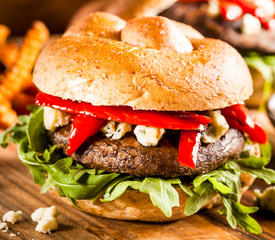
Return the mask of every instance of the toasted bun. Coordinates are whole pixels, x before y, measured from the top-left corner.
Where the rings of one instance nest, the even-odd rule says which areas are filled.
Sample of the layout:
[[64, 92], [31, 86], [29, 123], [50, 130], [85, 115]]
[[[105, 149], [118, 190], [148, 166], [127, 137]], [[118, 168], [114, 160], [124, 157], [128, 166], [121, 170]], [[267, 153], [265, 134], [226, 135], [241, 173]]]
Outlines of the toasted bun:
[[252, 83], [249, 71], [243, 59], [236, 50], [226, 43], [218, 40], [204, 38], [195, 30], [189, 26], [171, 21], [163, 17], [144, 17], [131, 20], [127, 22], [111, 14], [98, 12], [87, 16], [70, 27], [61, 38], [51, 41], [43, 50], [37, 62], [34, 72], [34, 82], [41, 91], [67, 99], [88, 102], [94, 105], [127, 105], [135, 109], [154, 110], [168, 110], [183, 111], [208, 110], [226, 107], [246, 100], [252, 93]]
[[[154, 222], [166, 222], [181, 219], [185, 217], [184, 212], [185, 205], [187, 200], [189, 196], [183, 192], [180, 188], [176, 188], [178, 192], [180, 200], [180, 207], [173, 207], [173, 214], [171, 218], [167, 218], [161, 211], [158, 207], [153, 206], [148, 194], [142, 193], [136, 190], [128, 190], [119, 198], [113, 201], [109, 202], [101, 202], [100, 200], [96, 200], [93, 204], [90, 200], [77, 200], [76, 202], [78, 206], [82, 211], [95, 215], [107, 218], [123, 220], [143, 221]], [[248, 174], [242, 173], [241, 175], [242, 193], [244, 193], [254, 181], [254, 178]], [[222, 203], [220, 198], [217, 194], [208, 204], [202, 208], [211, 208]], [[52, 195], [59, 198], [63, 201], [71, 205], [71, 202], [67, 198], [63, 197], [59, 197], [57, 190], [53, 188], [49, 191]]]

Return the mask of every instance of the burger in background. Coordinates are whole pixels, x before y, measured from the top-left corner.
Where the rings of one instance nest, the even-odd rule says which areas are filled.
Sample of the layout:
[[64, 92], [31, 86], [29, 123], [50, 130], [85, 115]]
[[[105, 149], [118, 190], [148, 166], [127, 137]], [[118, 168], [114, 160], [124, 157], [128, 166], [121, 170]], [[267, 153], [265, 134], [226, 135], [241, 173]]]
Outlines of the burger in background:
[[201, 32], [205, 37], [218, 38], [224, 40], [236, 48], [240, 51], [249, 67], [253, 80], [254, 92], [250, 99], [246, 101], [249, 107], [264, 109], [267, 101], [274, 89], [275, 73], [275, 2], [272, 0], [216, 0], [202, 1], [183, 0], [176, 1], [170, 8], [159, 14], [174, 20], [183, 22], [192, 26]]

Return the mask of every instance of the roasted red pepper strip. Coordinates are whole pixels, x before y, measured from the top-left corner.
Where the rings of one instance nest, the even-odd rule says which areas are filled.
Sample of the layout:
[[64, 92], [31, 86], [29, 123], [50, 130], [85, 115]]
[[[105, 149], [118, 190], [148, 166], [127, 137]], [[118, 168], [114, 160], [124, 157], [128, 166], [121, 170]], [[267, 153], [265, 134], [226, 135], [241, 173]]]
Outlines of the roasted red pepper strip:
[[220, 1], [220, 6], [221, 14], [226, 20], [230, 21], [234, 21], [238, 19], [242, 16], [244, 12], [243, 10], [238, 4], [230, 2], [231, 1]]
[[267, 143], [267, 135], [265, 131], [256, 123], [255, 122], [248, 109], [242, 104], [237, 104], [232, 106], [221, 109], [222, 114], [224, 115], [230, 127], [241, 130], [242, 132], [247, 133], [249, 137], [253, 142], [257, 142], [263, 144]]
[[38, 93], [36, 100], [36, 104], [39, 105], [48, 106], [74, 114], [84, 115], [104, 119], [111, 120], [128, 123], [136, 125], [142, 125], [155, 127], [160, 128], [172, 129], [177, 130], [203, 130], [205, 125], [211, 122], [211, 118], [201, 115], [186, 112], [177, 114], [173, 112], [133, 110], [131, 107], [123, 106], [94, 106], [89, 103], [73, 101], [69, 100], [65, 100], [61, 98], [53, 96], [43, 93]]
[[200, 142], [201, 137], [201, 133], [197, 131], [181, 131], [180, 133], [179, 150], [178, 157], [178, 161], [181, 165], [189, 167], [193, 169], [196, 167], [196, 164], [198, 156], [198, 152], [201, 141]]
[[66, 154], [69, 156], [76, 151], [87, 138], [94, 135], [98, 133], [101, 127], [105, 124], [105, 120], [92, 117], [83, 115], [77, 115], [73, 117], [73, 119], [71, 129], [68, 140], [68, 145]]
[[262, 24], [266, 29], [275, 30], [275, 18], [273, 18], [267, 19], [264, 18], [260, 19]]

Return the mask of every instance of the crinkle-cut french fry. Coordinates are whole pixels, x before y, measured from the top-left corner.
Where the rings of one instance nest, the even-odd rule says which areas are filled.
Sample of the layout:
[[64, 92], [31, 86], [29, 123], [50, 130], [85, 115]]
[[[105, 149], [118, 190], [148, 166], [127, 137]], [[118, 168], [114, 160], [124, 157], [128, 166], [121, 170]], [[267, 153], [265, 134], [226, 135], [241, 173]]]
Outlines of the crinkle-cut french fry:
[[7, 69], [10, 69], [15, 63], [18, 57], [19, 51], [19, 50], [18, 46], [13, 42], [7, 42], [7, 43], [0, 45], [0, 61], [3, 62]]
[[32, 75], [30, 72], [29, 74], [25, 80], [23, 85], [22, 86], [21, 92], [22, 91], [23, 91], [31, 87], [35, 86], [32, 80]]
[[7, 100], [11, 100], [15, 95], [19, 93], [22, 87], [25, 83], [25, 80], [28, 79], [40, 51], [47, 40], [49, 36], [49, 32], [46, 26], [41, 22], [38, 21], [33, 24], [33, 26], [27, 33], [20, 50], [17, 61], [11, 69], [7, 71], [1, 83], [0, 87], [0, 91]]
[[0, 97], [0, 128], [4, 128], [9, 127], [15, 124], [17, 120], [17, 116], [16, 112], [12, 109], [11, 104], [10, 102], [5, 99], [1, 94]]
[[4, 44], [7, 38], [10, 33], [10, 29], [7, 27], [3, 25], [0, 25], [0, 44]]

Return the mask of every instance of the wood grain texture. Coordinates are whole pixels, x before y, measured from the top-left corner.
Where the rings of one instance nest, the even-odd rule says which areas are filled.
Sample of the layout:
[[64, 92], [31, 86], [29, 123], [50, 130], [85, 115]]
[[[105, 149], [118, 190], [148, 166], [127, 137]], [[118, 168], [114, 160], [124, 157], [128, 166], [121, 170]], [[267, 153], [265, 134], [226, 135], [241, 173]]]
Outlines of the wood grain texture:
[[[91, 216], [81, 212], [77, 209], [64, 204], [60, 201], [52, 197], [47, 194], [41, 195], [39, 186], [34, 185], [32, 178], [27, 168], [18, 160], [14, 145], [4, 150], [0, 148], [0, 217], [8, 210], [22, 210], [24, 215], [24, 219], [15, 225], [9, 224], [10, 230], [6, 233], [0, 231], [0, 239], [33, 239], [37, 240], [52, 239], [60, 240], [67, 239], [103, 239], [112, 240], [116, 239], [127, 240], [125, 239], [152, 240], [177, 239], [194, 240], [206, 239], [217, 240], [232, 240], [237, 239], [248, 240], [252, 239], [257, 240], [271, 240], [275, 239], [275, 233], [274, 229], [275, 223], [275, 218], [263, 213], [255, 215], [263, 228], [263, 235], [254, 235], [244, 232], [240, 229], [233, 230], [227, 225], [225, 220], [213, 210], [208, 210], [182, 220], [166, 224], [152, 224], [136, 222], [130, 222], [111, 220]], [[55, 205], [60, 213], [58, 217], [59, 229], [51, 234], [44, 234], [34, 231], [35, 223], [31, 221], [30, 215], [36, 208]], [[251, 205], [253, 196], [251, 191], [244, 196], [244, 202]], [[11, 237], [9, 233], [16, 233], [21, 232], [17, 237]], [[264, 187], [263, 182], [256, 183], [257, 187]]]

